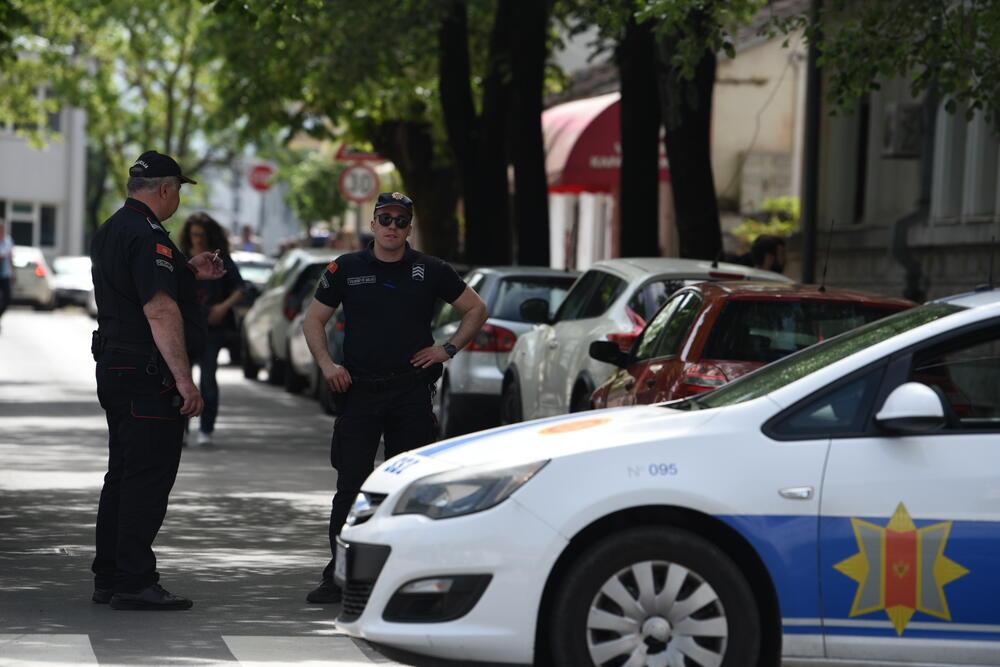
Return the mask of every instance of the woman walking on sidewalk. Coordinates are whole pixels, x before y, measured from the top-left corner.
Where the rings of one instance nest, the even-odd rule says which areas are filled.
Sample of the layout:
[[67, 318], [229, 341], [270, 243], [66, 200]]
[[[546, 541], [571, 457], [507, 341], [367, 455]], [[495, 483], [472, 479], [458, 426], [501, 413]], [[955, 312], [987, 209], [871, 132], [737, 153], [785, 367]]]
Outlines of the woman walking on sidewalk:
[[201, 446], [211, 444], [220, 398], [216, 377], [218, 353], [225, 342], [228, 333], [235, 330], [235, 319], [232, 308], [242, 299], [244, 284], [237, 268], [230, 256], [227, 234], [213, 218], [204, 213], [198, 213], [189, 217], [181, 230], [179, 244], [184, 253], [190, 257], [206, 251], [211, 252], [218, 251], [227, 273], [220, 279], [199, 282], [197, 298], [208, 325], [206, 343], [202, 356], [192, 361], [200, 365], [200, 390], [205, 403], [204, 410], [200, 418], [199, 432], [194, 445]]

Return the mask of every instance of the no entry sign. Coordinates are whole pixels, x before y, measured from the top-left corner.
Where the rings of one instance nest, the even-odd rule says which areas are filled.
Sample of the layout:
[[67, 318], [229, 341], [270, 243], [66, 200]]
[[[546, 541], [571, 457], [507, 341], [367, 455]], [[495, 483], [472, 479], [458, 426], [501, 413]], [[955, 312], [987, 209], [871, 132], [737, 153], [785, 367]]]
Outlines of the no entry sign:
[[266, 164], [258, 164], [251, 168], [249, 175], [249, 181], [252, 187], [257, 190], [262, 192], [268, 190], [271, 186], [271, 180], [274, 174], [274, 168]]
[[367, 166], [358, 164], [347, 167], [341, 174], [339, 183], [341, 192], [346, 199], [359, 203], [372, 199], [379, 192], [379, 178], [375, 171]]

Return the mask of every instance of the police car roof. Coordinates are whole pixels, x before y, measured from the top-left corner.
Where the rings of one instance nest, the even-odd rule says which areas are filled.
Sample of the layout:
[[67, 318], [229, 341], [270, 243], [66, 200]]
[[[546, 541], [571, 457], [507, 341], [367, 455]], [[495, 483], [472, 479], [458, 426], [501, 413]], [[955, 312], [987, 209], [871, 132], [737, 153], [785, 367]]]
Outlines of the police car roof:
[[1000, 303], [1000, 288], [985, 289], [962, 293], [934, 300], [933, 303], [948, 303], [968, 308], [972, 308]]

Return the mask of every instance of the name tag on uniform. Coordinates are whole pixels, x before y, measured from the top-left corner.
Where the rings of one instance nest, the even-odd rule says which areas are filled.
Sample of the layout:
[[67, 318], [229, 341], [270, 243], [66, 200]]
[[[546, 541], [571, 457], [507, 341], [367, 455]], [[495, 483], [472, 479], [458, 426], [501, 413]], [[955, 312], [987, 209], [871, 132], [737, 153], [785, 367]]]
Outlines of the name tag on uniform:
[[352, 277], [347, 279], [347, 285], [352, 286], [367, 284], [372, 284], [376, 283], [376, 275], [367, 275], [365, 276], [360, 276]]

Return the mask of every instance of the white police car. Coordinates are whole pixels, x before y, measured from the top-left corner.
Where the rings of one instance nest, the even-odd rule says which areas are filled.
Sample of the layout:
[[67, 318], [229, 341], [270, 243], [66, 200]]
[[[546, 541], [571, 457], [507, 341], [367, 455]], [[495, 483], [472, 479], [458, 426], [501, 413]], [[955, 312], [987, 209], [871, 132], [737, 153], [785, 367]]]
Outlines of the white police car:
[[784, 664], [1000, 665], [1000, 294], [999, 290], [963, 295], [902, 312], [797, 353], [703, 396], [665, 405], [592, 412], [521, 424], [438, 443], [388, 461], [367, 480], [341, 536], [337, 571], [346, 593], [339, 625], [352, 635], [423, 654], [465, 660], [528, 662], [546, 657], [561, 665], [701, 667]]

